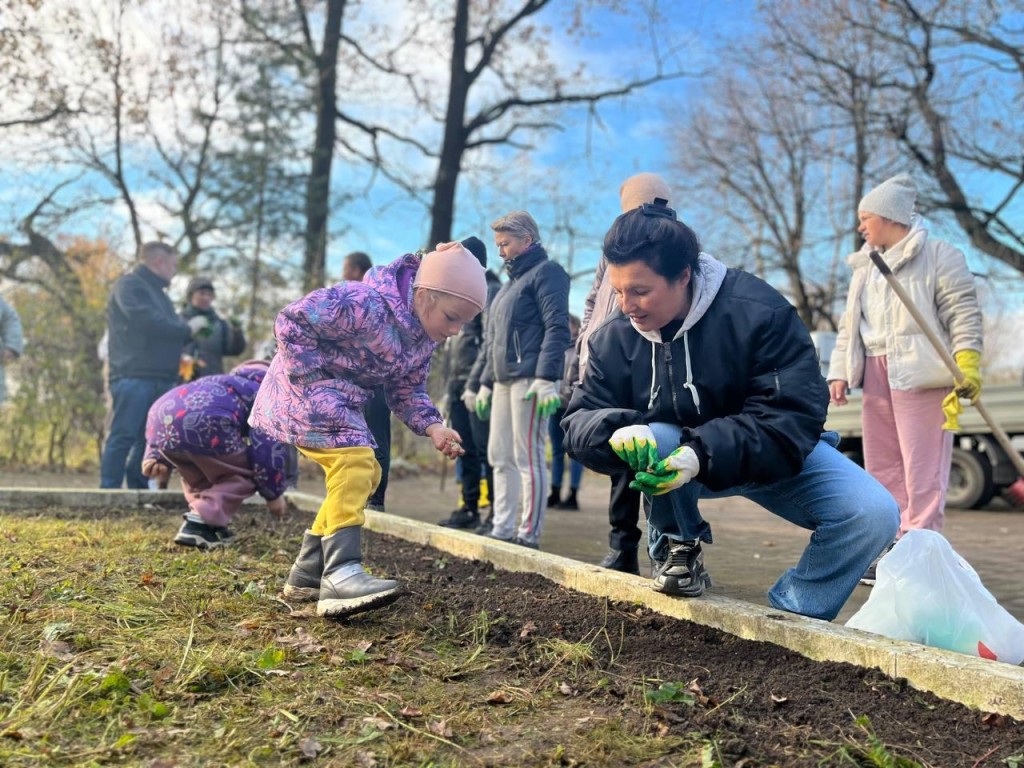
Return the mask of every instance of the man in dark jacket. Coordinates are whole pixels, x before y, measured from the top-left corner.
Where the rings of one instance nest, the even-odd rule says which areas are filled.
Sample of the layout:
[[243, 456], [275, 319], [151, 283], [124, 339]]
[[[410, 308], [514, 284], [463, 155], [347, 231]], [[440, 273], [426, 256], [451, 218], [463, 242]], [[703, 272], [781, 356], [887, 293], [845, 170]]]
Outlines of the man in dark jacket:
[[464, 453], [460, 458], [462, 478], [461, 504], [448, 518], [440, 522], [442, 526], [464, 529], [481, 527], [479, 510], [481, 477], [487, 477], [489, 493], [493, 494], [493, 475], [487, 461], [488, 422], [478, 418], [475, 412], [468, 409], [462, 396], [483, 342], [484, 317], [501, 284], [499, 279], [487, 266], [487, 246], [474, 235], [461, 242], [474, 255], [486, 270], [487, 302], [484, 311], [468, 322], [459, 334], [446, 340], [444, 353], [445, 395], [451, 425], [463, 438]]
[[881, 485], [837, 451], [835, 433], [822, 433], [829, 398], [810, 337], [794, 309], [778, 292], [754, 276], [728, 268], [701, 251], [695, 235], [661, 199], [620, 215], [606, 236], [603, 251], [620, 308], [590, 338], [588, 367], [563, 419], [569, 452], [589, 468], [609, 474], [626, 468], [636, 474], [632, 486], [645, 494], [650, 554], [655, 566], [653, 589], [669, 594], [698, 597], [711, 582], [703, 563], [702, 542], [711, 543], [711, 528], [698, 512], [697, 499], [741, 495], [814, 533], [798, 564], [785, 572], [767, 595], [772, 607], [827, 620], [835, 618], [869, 563], [893, 539], [900, 519], [897, 503]]
[[194, 334], [194, 340], [185, 346], [185, 354], [191, 358], [192, 376], [183, 376], [184, 381], [191, 381], [203, 376], [225, 374], [224, 357], [238, 355], [245, 349], [246, 341], [243, 330], [237, 321], [227, 321], [220, 317], [212, 305], [216, 295], [212, 281], [206, 277], [196, 277], [191, 280], [186, 289], [185, 305], [180, 315], [187, 323], [196, 317], [206, 318], [206, 325]]
[[201, 317], [188, 322], [179, 317], [165, 291], [177, 270], [178, 254], [169, 246], [160, 242], [148, 242], [142, 246], [138, 265], [114, 283], [108, 303], [109, 386], [112, 400], [110, 425], [101, 461], [100, 488], [120, 488], [127, 478], [127, 487], [137, 489], [148, 488], [148, 482], [141, 469], [145, 448], [145, 427], [148, 410], [154, 401], [176, 383], [182, 350], [188, 339], [206, 325]]

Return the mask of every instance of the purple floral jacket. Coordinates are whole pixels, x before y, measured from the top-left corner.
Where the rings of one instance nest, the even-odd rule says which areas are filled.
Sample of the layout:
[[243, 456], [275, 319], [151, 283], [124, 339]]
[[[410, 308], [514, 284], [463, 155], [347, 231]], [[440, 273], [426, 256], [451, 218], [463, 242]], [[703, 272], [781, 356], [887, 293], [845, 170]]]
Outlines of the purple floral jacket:
[[228, 374], [205, 377], [175, 387], [156, 400], [149, 410], [146, 428], [147, 449], [145, 457], [173, 467], [164, 452], [211, 456], [223, 455], [245, 451], [254, 473], [253, 480], [260, 495], [267, 500], [276, 499], [285, 491], [289, 473], [290, 447], [271, 438], [257, 429], [249, 429], [247, 422], [248, 415], [267, 369], [264, 365], [250, 367], [243, 364]]
[[361, 282], [347, 281], [313, 292], [283, 309], [275, 322], [277, 350], [250, 416], [250, 424], [279, 440], [307, 448], [376, 446], [362, 411], [375, 386], [385, 386], [387, 406], [415, 433], [422, 435], [429, 426], [443, 419], [426, 392], [426, 380], [435, 343], [429, 338], [412, 310], [412, 284], [422, 257], [408, 253], [392, 263], [371, 269]]

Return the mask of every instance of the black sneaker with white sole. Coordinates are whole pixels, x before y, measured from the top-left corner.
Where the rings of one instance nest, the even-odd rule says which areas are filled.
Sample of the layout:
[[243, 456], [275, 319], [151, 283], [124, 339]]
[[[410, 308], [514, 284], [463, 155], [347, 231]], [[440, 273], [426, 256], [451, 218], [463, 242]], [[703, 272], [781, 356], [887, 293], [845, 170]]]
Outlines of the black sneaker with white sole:
[[174, 539], [175, 544], [206, 550], [227, 546], [235, 539], [235, 534], [225, 527], [212, 526], [204, 523], [186, 519], [181, 526]]
[[665, 561], [654, 563], [653, 589], [668, 595], [687, 597], [700, 597], [712, 584], [710, 576], [704, 567], [702, 550], [699, 541], [685, 541], [670, 546], [668, 557]]

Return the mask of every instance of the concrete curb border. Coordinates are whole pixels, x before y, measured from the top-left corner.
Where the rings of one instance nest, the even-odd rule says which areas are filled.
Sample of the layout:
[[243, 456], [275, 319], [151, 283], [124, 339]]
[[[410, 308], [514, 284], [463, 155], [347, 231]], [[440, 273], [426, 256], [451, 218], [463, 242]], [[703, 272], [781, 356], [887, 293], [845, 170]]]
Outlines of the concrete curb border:
[[[385, 513], [366, 512], [367, 529], [429, 546], [459, 557], [490, 562], [502, 570], [535, 573], [561, 585], [586, 594], [643, 605], [665, 615], [716, 628], [745, 639], [775, 643], [814, 660], [847, 662], [862, 667], [876, 668], [893, 678], [903, 677], [914, 687], [986, 712], [996, 712], [1024, 721], [1024, 668], [888, 638], [712, 594], [693, 600], [673, 598], [651, 591], [648, 579], [614, 572], [568, 558]], [[0, 489], [0, 508], [23, 508], [28, 504], [46, 506], [138, 508], [181, 501], [180, 492], [116, 491], [35, 488], [31, 489]], [[316, 511], [323, 500], [318, 496], [295, 492], [287, 497], [303, 510]]]

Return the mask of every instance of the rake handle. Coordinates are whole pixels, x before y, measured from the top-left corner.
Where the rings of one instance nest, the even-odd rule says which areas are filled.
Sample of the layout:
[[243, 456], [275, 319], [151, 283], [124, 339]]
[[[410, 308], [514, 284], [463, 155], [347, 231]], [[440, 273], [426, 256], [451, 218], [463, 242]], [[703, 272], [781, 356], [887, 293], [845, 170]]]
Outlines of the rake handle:
[[[952, 374], [957, 385], [964, 381], [964, 375], [952, 355], [929, 324], [927, 320], [897, 279], [888, 265], [877, 251], [873, 250], [868, 254], [871, 260], [909, 312]], [[980, 396], [971, 403], [989, 427], [1018, 473], [1024, 477], [1024, 460], [1013, 446], [1009, 436], [994, 419], [981, 401]]]

